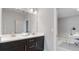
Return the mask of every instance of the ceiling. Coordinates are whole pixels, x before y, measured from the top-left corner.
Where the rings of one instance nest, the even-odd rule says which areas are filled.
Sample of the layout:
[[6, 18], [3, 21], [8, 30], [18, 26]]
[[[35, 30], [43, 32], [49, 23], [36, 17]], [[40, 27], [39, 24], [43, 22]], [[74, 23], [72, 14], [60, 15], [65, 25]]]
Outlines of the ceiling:
[[75, 16], [79, 15], [79, 11], [77, 11], [77, 8], [57, 8], [58, 16], [58, 18], [62, 18], [66, 17]]

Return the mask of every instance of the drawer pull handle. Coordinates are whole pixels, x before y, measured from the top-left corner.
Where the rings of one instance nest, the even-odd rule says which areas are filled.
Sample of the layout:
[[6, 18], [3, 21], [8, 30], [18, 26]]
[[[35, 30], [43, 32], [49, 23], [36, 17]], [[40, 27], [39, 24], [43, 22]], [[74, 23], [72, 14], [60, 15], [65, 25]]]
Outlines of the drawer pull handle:
[[29, 42], [33, 42], [35, 40], [29, 40]]
[[33, 45], [28, 48], [31, 48], [36, 47]]

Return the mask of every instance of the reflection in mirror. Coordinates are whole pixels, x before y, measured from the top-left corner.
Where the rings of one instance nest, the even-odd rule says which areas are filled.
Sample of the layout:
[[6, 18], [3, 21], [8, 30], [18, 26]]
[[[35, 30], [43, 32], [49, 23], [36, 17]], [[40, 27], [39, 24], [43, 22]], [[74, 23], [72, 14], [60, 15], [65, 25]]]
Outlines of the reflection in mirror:
[[[23, 11], [18, 10], [15, 8], [3, 8], [2, 11], [2, 34], [6, 34], [17, 33], [24, 33], [29, 31], [29, 27], [30, 19], [28, 17], [28, 13], [26, 11], [26, 13]], [[28, 22], [28, 20], [29, 20], [29, 21]]]

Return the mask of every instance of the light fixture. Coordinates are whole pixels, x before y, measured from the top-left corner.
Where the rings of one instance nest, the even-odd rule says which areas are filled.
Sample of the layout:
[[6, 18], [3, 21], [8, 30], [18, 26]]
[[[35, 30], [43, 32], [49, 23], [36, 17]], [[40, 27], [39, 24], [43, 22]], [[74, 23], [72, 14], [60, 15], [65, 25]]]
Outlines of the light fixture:
[[14, 8], [19, 10], [23, 8]]
[[29, 9], [30, 13], [35, 14], [37, 14], [37, 9], [35, 8], [31, 8]]
[[32, 12], [35, 14], [37, 14], [37, 11]]
[[32, 7], [30, 10], [30, 11], [32, 14], [34, 10], [33, 9]]
[[73, 8], [74, 10], [79, 11], [79, 8]]
[[79, 11], [79, 8], [77, 8], [77, 11]]
[[38, 9], [36, 8], [26, 8], [28, 9], [22, 8], [16, 8], [14, 9], [19, 10], [24, 12], [28, 12], [35, 15], [38, 13]]

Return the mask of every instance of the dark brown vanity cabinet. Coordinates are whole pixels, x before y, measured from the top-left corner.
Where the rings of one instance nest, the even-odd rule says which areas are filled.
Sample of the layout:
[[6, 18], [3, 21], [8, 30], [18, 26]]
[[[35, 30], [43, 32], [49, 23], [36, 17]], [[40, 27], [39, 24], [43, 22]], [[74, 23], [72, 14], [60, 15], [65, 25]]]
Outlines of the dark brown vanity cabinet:
[[28, 49], [26, 50], [31, 51], [43, 51], [44, 47], [44, 37], [43, 36], [41, 37], [30, 39], [26, 42], [29, 42], [27, 43], [28, 45]]
[[0, 51], [43, 51], [44, 47], [44, 36], [40, 36], [42, 37], [37, 37], [33, 38], [25, 39], [15, 41], [3, 43], [0, 43]]

